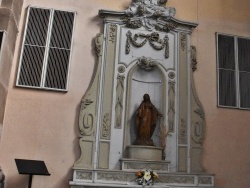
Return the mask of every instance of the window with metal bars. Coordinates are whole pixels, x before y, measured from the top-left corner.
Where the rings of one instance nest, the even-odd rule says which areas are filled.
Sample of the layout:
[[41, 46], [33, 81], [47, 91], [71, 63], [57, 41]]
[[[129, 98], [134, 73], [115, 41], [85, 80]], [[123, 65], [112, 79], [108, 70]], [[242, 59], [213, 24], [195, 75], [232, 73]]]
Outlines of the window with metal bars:
[[75, 12], [70, 12], [51, 9], [47, 9], [32, 7], [28, 7], [28, 13], [24, 35], [22, 50], [20, 60], [16, 86], [19, 86], [33, 88], [48, 89], [65, 91], [67, 90], [67, 86], [71, 49], [73, 29], [75, 16]]
[[222, 34], [217, 34], [217, 52], [218, 84], [218, 106], [223, 107], [227, 107], [245, 109], [250, 109], [250, 39], [248, 38], [241, 37]]

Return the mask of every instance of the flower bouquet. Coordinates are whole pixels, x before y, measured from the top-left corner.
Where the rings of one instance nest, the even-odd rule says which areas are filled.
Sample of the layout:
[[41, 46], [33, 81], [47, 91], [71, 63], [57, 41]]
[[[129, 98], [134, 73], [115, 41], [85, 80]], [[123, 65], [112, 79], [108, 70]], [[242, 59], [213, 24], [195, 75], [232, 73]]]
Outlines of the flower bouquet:
[[150, 186], [154, 185], [154, 180], [158, 178], [158, 174], [156, 172], [149, 170], [142, 170], [144, 171], [139, 171], [135, 174], [137, 175], [136, 182], [140, 185], [150, 185]]

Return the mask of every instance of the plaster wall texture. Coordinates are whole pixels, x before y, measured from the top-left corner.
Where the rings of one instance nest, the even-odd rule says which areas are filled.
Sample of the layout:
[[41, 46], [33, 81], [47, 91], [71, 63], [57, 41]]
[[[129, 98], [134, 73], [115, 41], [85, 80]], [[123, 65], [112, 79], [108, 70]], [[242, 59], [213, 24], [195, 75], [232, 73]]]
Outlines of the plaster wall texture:
[[[95, 57], [93, 49], [93, 40], [96, 34], [102, 31], [102, 21], [97, 15], [99, 9], [122, 10], [126, 9], [131, 1], [127, 0], [121, 0], [117, 1], [107, 0], [24, 0], [23, 8], [19, 25], [20, 32], [17, 39], [9, 87], [3, 127], [2, 138], [0, 145], [0, 163], [6, 176], [6, 183], [5, 188], [26, 188], [28, 178], [18, 174], [14, 161], [15, 158], [36, 159], [45, 161], [51, 176], [47, 177], [41, 176], [35, 176], [33, 180], [33, 187], [40, 188], [69, 188], [68, 182], [72, 179], [72, 166], [79, 156], [78, 137], [78, 117], [80, 101], [86, 91], [91, 79], [95, 63]], [[198, 69], [194, 74], [197, 92], [205, 110], [206, 118], [206, 134], [204, 146], [203, 164], [207, 172], [216, 173], [215, 182], [216, 188], [233, 188], [237, 187], [244, 188], [250, 187], [249, 172], [250, 141], [249, 136], [250, 128], [249, 124], [250, 112], [234, 109], [217, 108], [215, 32], [219, 32], [244, 36], [250, 36], [249, 12], [250, 0], [202, 0], [169, 0], [167, 5], [177, 9], [176, 17], [180, 19], [199, 23], [192, 36], [192, 44], [197, 46]], [[75, 11], [77, 12], [71, 61], [69, 84], [67, 93], [19, 88], [15, 87], [26, 11], [28, 5]]]

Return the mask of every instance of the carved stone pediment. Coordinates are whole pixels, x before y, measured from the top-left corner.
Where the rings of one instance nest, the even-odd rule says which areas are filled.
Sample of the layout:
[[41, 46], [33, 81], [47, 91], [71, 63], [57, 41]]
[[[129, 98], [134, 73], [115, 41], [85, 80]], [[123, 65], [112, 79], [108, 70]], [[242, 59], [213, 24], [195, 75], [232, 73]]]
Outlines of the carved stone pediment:
[[166, 7], [167, 0], [132, 0], [132, 2], [128, 9], [124, 11], [118, 11], [100, 10], [98, 14], [102, 17], [109, 16], [115, 17], [119, 17], [120, 21], [125, 24], [128, 28], [134, 29], [142, 27], [142, 26], [148, 30], [155, 30], [167, 32], [173, 30], [179, 26], [177, 25], [183, 25], [191, 27], [195, 27], [198, 25], [195, 23], [187, 22], [179, 20], [175, 18], [174, 17], [176, 12], [175, 8], [171, 7]]

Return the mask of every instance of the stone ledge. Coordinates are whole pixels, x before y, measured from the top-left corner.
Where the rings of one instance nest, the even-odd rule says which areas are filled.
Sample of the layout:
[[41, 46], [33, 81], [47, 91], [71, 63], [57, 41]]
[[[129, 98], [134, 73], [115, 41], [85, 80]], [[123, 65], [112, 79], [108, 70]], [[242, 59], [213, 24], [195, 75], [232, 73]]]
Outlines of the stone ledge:
[[121, 162], [122, 170], [134, 170], [149, 169], [162, 171], [167, 172], [169, 172], [169, 161], [165, 161], [161, 160], [161, 161], [148, 160], [132, 159], [124, 158], [120, 160]]
[[[130, 187], [143, 187], [136, 184], [135, 179], [136, 181], [136, 176], [134, 171], [129, 171], [97, 170], [91, 170], [75, 169], [74, 172], [73, 181], [70, 182], [71, 188], [92, 187]], [[198, 174], [176, 173], [161, 172], [156, 171], [160, 178], [155, 181], [155, 185], [152, 187], [201, 187], [210, 187], [210, 188], [214, 187], [214, 175], [210, 174]]]

